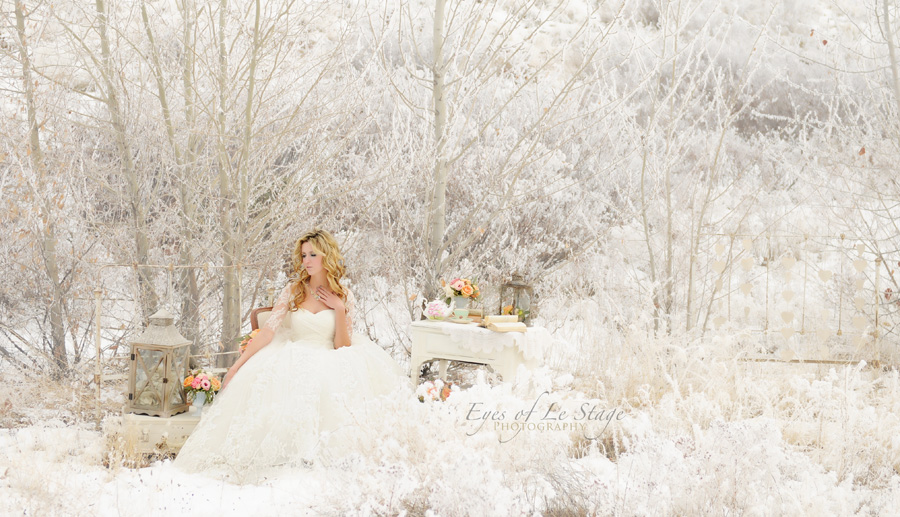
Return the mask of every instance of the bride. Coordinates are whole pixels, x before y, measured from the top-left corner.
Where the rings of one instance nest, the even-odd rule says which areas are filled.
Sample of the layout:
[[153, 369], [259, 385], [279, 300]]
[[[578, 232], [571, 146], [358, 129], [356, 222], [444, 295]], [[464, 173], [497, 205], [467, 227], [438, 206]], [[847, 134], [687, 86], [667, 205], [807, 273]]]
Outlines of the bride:
[[292, 255], [294, 278], [282, 291], [268, 320], [225, 377], [223, 389], [201, 420], [179, 453], [174, 464], [183, 470], [208, 472], [219, 469], [245, 476], [269, 467], [307, 465], [325, 448], [340, 447], [340, 431], [353, 427], [353, 410], [368, 397], [387, 393], [400, 385], [403, 377], [399, 367], [387, 353], [363, 335], [352, 333], [354, 297], [340, 282], [344, 274], [343, 262], [335, 239], [327, 231], [317, 230], [303, 235], [297, 242]]

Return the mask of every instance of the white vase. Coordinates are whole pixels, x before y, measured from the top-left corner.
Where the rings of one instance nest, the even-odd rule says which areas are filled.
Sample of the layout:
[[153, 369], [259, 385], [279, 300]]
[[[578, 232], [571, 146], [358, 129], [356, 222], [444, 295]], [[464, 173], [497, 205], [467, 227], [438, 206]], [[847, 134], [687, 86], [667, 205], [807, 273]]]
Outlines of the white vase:
[[194, 395], [192, 404], [196, 409], [196, 416], [202, 416], [202, 411], [206, 403], [206, 398], [205, 394], [198, 393]]
[[468, 307], [469, 300], [470, 299], [462, 296], [454, 296], [453, 301], [455, 308], [460, 309], [464, 309]]

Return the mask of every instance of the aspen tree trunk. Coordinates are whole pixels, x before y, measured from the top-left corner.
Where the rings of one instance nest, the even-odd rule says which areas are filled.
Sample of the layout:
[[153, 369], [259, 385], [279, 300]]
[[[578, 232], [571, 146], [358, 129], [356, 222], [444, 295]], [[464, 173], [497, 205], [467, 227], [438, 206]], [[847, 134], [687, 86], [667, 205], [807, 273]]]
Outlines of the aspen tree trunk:
[[[52, 197], [41, 191], [35, 198], [43, 195], [40, 205], [41, 219], [43, 223], [41, 230], [41, 246], [45, 272], [50, 285], [51, 299], [50, 304], [51, 352], [58, 374], [67, 368], [67, 354], [65, 344], [65, 332], [64, 323], [65, 303], [64, 294], [60, 284], [55, 223], [52, 212]], [[46, 184], [47, 178], [46, 164], [40, 142], [40, 130], [37, 120], [35, 100], [34, 83], [31, 72], [31, 64], [27, 48], [28, 44], [25, 29], [25, 8], [23, 0], [16, 0], [15, 9], [16, 24], [23, 77], [24, 89], [29, 130], [28, 151], [39, 188]]]
[[[252, 139], [253, 114], [257, 64], [260, 43], [259, 36], [259, 29], [261, 10], [260, 0], [255, 0], [253, 39], [248, 69], [246, 101], [244, 106], [242, 136], [237, 168], [237, 176], [233, 181], [229, 176], [226, 169], [222, 168], [219, 175], [223, 199], [233, 207], [237, 219], [230, 216], [225, 220], [223, 248], [226, 262], [225, 274], [222, 337], [225, 351], [236, 351], [238, 347], [237, 339], [240, 333], [241, 316], [240, 281], [240, 268], [243, 251], [242, 245], [247, 224], [249, 190], [248, 181], [249, 169], [248, 165]], [[220, 87], [220, 98], [224, 105], [224, 96], [227, 73], [227, 59], [224, 38], [226, 0], [222, 0], [220, 14], [220, 67], [219, 71]], [[230, 356], [220, 356], [220, 366], [226, 366], [233, 363], [234, 358]], [[220, 120], [220, 127], [224, 129], [224, 120]], [[220, 109], [220, 118], [224, 113], [224, 109]], [[219, 141], [224, 141], [224, 131]], [[220, 159], [224, 158], [226, 154], [221, 154]]]
[[[240, 326], [240, 304], [236, 252], [235, 212], [237, 194], [234, 190], [230, 176], [232, 164], [228, 154], [227, 138], [229, 133], [225, 114], [228, 104], [228, 57], [225, 37], [227, 0], [220, 0], [217, 32], [218, 46], [218, 68], [217, 72], [218, 98], [217, 129], [218, 133], [217, 166], [217, 173], [220, 201], [220, 214], [219, 221], [222, 249], [223, 280], [222, 345], [223, 351], [230, 351], [235, 348]], [[227, 367], [233, 362], [233, 358], [219, 355], [218, 366]]]
[[657, 275], [657, 271], [652, 241], [647, 212], [648, 204], [646, 193], [646, 180], [648, 164], [648, 152], [644, 143], [644, 148], [642, 154], [642, 164], [640, 178], [641, 211], [641, 217], [645, 240], [648, 250], [649, 265], [651, 282], [653, 286], [652, 301], [654, 305], [654, 332], [658, 332], [660, 321], [662, 318], [662, 306], [659, 286], [656, 285]]
[[[668, 163], [672, 134], [666, 140], [666, 153], [667, 163], [665, 173], [666, 234], [666, 242], [663, 307], [667, 320], [667, 333], [672, 331], [672, 314], [675, 296], [674, 290], [675, 286], [674, 269], [674, 242], [673, 225], [674, 213], [672, 205], [672, 168]], [[681, 13], [681, 3], [679, 2], [675, 12], [675, 30], [673, 36], [673, 49], [671, 67], [671, 84], [675, 86], [677, 78], [677, 67], [679, 44]], [[676, 96], [671, 94], [670, 113], [669, 117], [670, 121], [674, 119]], [[666, 4], [666, 16], [669, 16], [668, 12], [672, 2]]]
[[882, 9], [883, 7], [884, 30], [885, 38], [888, 46], [891, 72], [892, 74], [892, 88], [899, 113], [900, 111], [900, 71], [898, 71], [897, 54], [896, 46], [894, 42], [889, 10], [890, 0], [883, 0]]
[[428, 254], [431, 270], [431, 285], [425, 288], [431, 298], [436, 291], [442, 271], [441, 262], [442, 247], [446, 224], [447, 163], [444, 154], [445, 139], [444, 132], [446, 124], [447, 111], [445, 95], [445, 65], [443, 56], [444, 36], [444, 13], [447, 0], [436, 0], [433, 33], [433, 52], [434, 56], [432, 97], [434, 117], [434, 128], [435, 150], [433, 176], [434, 184], [428, 217]]
[[181, 205], [180, 216], [181, 224], [179, 229], [180, 237], [179, 263], [185, 267], [180, 270], [176, 288], [180, 293], [182, 307], [178, 325], [183, 335], [191, 341], [191, 354], [196, 356], [201, 354], [199, 338], [199, 292], [196, 269], [192, 267], [194, 258], [191, 251], [195, 235], [194, 231], [197, 209], [188, 185], [195, 184], [197, 179], [193, 173], [196, 156], [197, 137], [194, 130], [196, 126], [196, 112], [194, 107], [193, 70], [194, 54], [192, 50], [193, 19], [194, 13], [193, 2], [186, 0], [183, 5], [183, 32], [182, 39], [184, 60], [182, 69], [185, 105], [185, 120], [189, 133], [187, 147], [183, 150], [177, 138], [158, 52], [145, 2], [141, 1], [141, 14], [150, 47], [150, 56], [153, 73], [156, 79], [157, 93], [169, 143], [172, 148], [179, 177], [179, 198]]
[[[199, 176], [196, 170], [197, 153], [199, 142], [197, 131], [197, 115], [193, 74], [194, 64], [194, 36], [196, 11], [193, 0], [184, 0], [184, 20], [182, 42], [184, 59], [182, 73], [183, 78], [184, 114], [186, 127], [188, 131], [188, 140], [179, 169], [182, 175], [179, 192], [182, 209], [182, 242], [179, 259], [182, 265], [192, 266], [194, 260], [191, 251], [195, 237], [195, 228], [198, 210], [187, 185], [196, 184]], [[184, 336], [192, 341], [192, 354], [200, 355], [200, 293], [197, 279], [198, 271], [188, 266], [184, 270], [178, 286], [181, 292], [182, 310], [181, 328]]]
[[672, 321], [671, 320], [674, 298], [674, 244], [673, 223], [674, 215], [671, 200], [672, 196], [671, 177], [671, 167], [667, 165], [665, 173], [665, 193], [666, 215], [666, 232], [665, 269], [663, 277], [663, 293], [662, 306], [667, 322], [667, 332], [671, 332]]
[[[118, 98], [114, 77], [108, 33], [108, 22], [104, 0], [95, 0], [95, 7], [98, 15], [102, 60], [101, 76], [106, 90], [104, 99], [109, 115], [117, 150], [122, 161], [122, 173], [128, 185], [128, 197], [130, 204], [136, 248], [136, 261], [138, 265], [148, 264], [150, 248], [146, 229], [146, 209], [141, 198], [140, 183], [134, 162], [132, 147], [125, 129], [124, 119]], [[159, 301], [153, 286], [153, 275], [151, 269], [138, 267], [137, 271], [142, 314], [145, 320], [158, 309]]]

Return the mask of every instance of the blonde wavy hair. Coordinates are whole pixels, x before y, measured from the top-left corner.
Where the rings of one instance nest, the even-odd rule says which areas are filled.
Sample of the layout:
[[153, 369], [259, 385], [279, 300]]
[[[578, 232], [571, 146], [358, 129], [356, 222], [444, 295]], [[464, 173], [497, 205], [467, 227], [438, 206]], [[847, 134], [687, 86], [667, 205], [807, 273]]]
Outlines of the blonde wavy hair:
[[309, 242], [317, 253], [323, 256], [322, 262], [330, 289], [346, 302], [347, 298], [347, 293], [340, 282], [345, 274], [344, 264], [337, 242], [327, 230], [313, 230], [302, 235], [297, 241], [292, 254], [293, 282], [293, 296], [290, 303], [290, 310], [296, 311], [310, 294], [310, 288], [309, 283], [310, 275], [303, 266], [302, 252], [301, 248], [304, 243]]

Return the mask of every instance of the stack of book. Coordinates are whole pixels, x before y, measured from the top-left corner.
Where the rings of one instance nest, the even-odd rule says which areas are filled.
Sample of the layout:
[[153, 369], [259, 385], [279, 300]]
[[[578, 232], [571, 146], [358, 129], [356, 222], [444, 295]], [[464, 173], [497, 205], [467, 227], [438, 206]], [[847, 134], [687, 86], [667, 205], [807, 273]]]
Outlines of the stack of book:
[[527, 328], [525, 324], [518, 321], [518, 316], [514, 315], [506, 315], [502, 316], [494, 315], [490, 315], [483, 318], [485, 327], [490, 330], [497, 332], [526, 332]]

